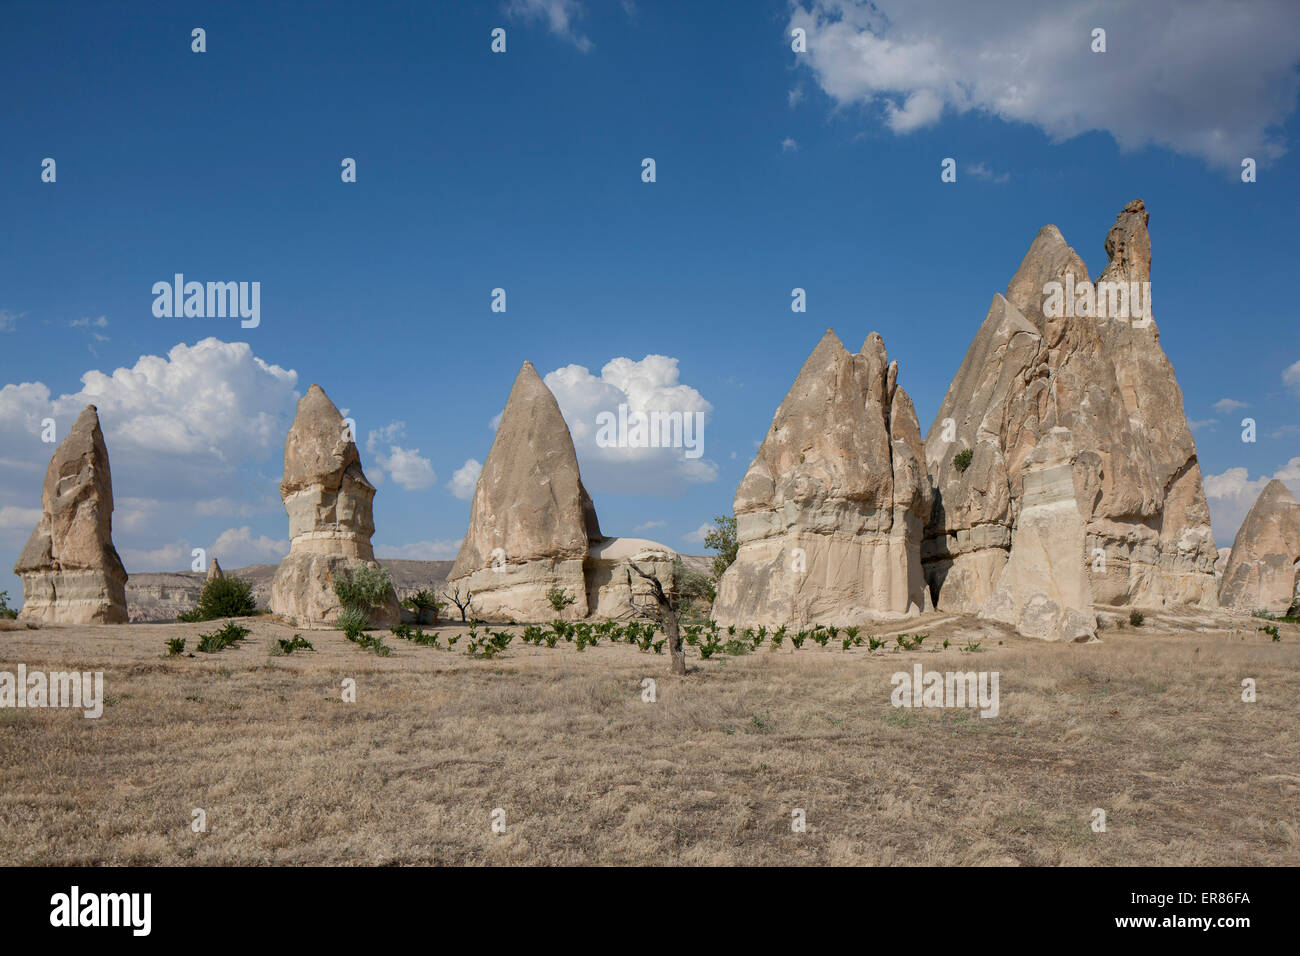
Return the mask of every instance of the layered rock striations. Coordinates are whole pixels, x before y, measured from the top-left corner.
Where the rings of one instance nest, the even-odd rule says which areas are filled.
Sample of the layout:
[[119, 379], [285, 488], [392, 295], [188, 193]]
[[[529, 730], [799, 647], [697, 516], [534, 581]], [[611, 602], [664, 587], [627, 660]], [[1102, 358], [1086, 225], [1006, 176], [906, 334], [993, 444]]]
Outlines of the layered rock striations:
[[1263, 489], [1238, 530], [1220, 583], [1219, 600], [1224, 607], [1250, 611], [1264, 611], [1276, 615], [1285, 615], [1300, 602], [1300, 504], [1280, 480], [1274, 478]]
[[920, 563], [920, 545], [932, 498], [919, 426], [911, 400], [898, 383], [898, 363], [888, 363], [883, 338], [872, 332], [857, 355], [849, 352], [829, 329], [806, 361], [774, 417], [773, 422], [733, 500], [739, 546], [737, 558], [720, 579], [713, 615], [722, 625], [858, 624], [864, 619], [898, 617], [925, 611], [931, 606]]
[[1084, 263], [1053, 225], [1041, 229], [1004, 294], [996, 296], [947, 392], [925, 442], [927, 465], [936, 490], [923, 550], [925, 573], [940, 610], [976, 613], [996, 589], [1013, 546], [1013, 530], [1025, 502], [1025, 465], [1041, 440], [1057, 427], [1068, 429], [1074, 450], [1071, 467], [1077, 507], [1086, 533], [1080, 560], [1086, 560], [1093, 601], [1103, 605], [1215, 604], [1215, 552], [1196, 451], [1183, 409], [1182, 396], [1150, 311], [1150, 244], [1145, 206], [1139, 200], [1126, 205], [1105, 241], [1110, 262], [1094, 287]]
[[[372, 548], [374, 486], [365, 478], [354, 439], [341, 414], [319, 386], [313, 384], [298, 404], [296, 416], [286, 439], [281, 494], [289, 519], [290, 551], [278, 567], [270, 591], [270, 610], [300, 627], [333, 626], [343, 609], [334, 589], [335, 579], [362, 566], [377, 567]], [[390, 593], [386, 602], [368, 611], [371, 625], [388, 626], [401, 620], [396, 596]]]
[[127, 576], [112, 541], [113, 494], [108, 455], [95, 405], [86, 406], [50, 461], [42, 489], [42, 515], [13, 570], [23, 581], [24, 605], [19, 615], [22, 620], [69, 624], [111, 624], [127, 622], [125, 587]]
[[516, 376], [489, 454], [479, 476], [472, 502], [469, 526], [447, 582], [447, 588], [472, 591], [474, 612], [483, 617], [535, 621], [556, 616], [546, 596], [556, 587], [573, 599], [565, 614], [582, 619], [592, 610], [584, 569], [594, 543], [602, 539], [592, 500], [583, 485], [571, 436], [556, 399], [530, 362], [525, 362]]

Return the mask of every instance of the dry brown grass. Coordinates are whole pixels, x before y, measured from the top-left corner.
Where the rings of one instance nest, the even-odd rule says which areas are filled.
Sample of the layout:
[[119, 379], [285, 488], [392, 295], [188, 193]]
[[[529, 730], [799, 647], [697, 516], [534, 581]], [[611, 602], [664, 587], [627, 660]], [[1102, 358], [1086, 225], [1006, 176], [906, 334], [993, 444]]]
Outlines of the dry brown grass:
[[[0, 636], [0, 669], [104, 670], [108, 705], [98, 721], [71, 711], [0, 710], [0, 861], [11, 864], [1035, 864], [1300, 864], [1300, 628], [1283, 625], [1283, 643], [1273, 643], [1244, 620], [1197, 631], [1165, 627], [1151, 614], [1146, 628], [1103, 632], [1103, 644], [1044, 646], [983, 626], [979, 654], [805, 648], [702, 661], [690, 650], [688, 677], [669, 678], [667, 658], [604, 642], [595, 649], [512, 647], [493, 661], [413, 645], [387, 634], [391, 658], [361, 652], [336, 632], [309, 632], [318, 652], [271, 657], [269, 644], [294, 632], [263, 617], [243, 645], [214, 655], [166, 659], [165, 639], [213, 629], [213, 625], [140, 625], [7, 631]], [[896, 710], [890, 706], [891, 675], [918, 660], [933, 670], [998, 670], [1002, 713], [984, 720], [972, 711]], [[980, 624], [937, 617], [912, 627], [963, 644]], [[648, 675], [658, 681], [658, 703], [642, 703], [640, 683]], [[1090, 832], [1092, 808], [1107, 810], [1108, 833]], [[1258, 702], [1240, 701], [1243, 677], [1258, 681]], [[358, 681], [357, 703], [340, 701], [344, 677]], [[807, 833], [791, 832], [791, 809], [807, 811]], [[189, 829], [194, 808], [207, 811], [207, 833]], [[507, 833], [493, 834], [490, 813], [505, 809]]]

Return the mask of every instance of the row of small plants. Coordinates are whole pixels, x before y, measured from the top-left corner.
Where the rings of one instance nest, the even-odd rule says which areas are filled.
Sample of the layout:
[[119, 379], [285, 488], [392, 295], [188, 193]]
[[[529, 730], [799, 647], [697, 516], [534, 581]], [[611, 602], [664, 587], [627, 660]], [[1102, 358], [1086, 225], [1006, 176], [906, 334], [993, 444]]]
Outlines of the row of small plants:
[[[885, 639], [863, 634], [857, 626], [842, 628], [821, 625], [791, 633], [786, 626], [770, 631], [766, 627], [738, 629], [734, 626], [723, 629], [714, 622], [685, 625], [682, 630], [683, 643], [697, 648], [702, 658], [707, 660], [719, 653], [736, 657], [758, 650], [766, 640], [774, 652], [788, 639], [797, 650], [809, 639], [823, 648], [837, 641], [843, 650], [864, 646], [872, 653], [888, 645]], [[579, 653], [604, 641], [637, 646], [641, 651], [662, 654], [666, 638], [655, 640], [656, 628], [650, 623], [578, 622], [555, 620], [548, 626], [528, 625], [519, 636], [525, 645], [554, 648], [562, 642], [571, 643]], [[506, 631], [493, 631], [480, 621], [471, 621], [464, 648], [469, 656], [490, 659], [505, 650], [516, 636]], [[398, 624], [390, 630], [395, 636], [419, 645], [452, 650], [462, 635], [447, 636], [445, 648], [438, 632], [430, 634], [406, 624]], [[922, 649], [929, 634], [898, 634], [894, 640], [893, 651]], [[960, 651], [972, 653], [979, 652], [981, 642], [969, 641]], [[946, 637], [940, 647], [953, 646]], [[391, 650], [385, 647], [379, 654], [386, 656]], [[383, 643], [379, 638], [370, 638], [371, 642]]]

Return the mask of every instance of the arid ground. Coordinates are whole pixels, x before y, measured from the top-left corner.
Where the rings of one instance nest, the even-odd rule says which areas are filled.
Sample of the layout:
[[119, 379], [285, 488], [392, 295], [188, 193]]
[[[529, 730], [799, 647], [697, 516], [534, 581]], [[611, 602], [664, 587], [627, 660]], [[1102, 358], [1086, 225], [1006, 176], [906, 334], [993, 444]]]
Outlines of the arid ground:
[[[274, 639], [295, 633], [268, 617], [248, 619], [253, 632], [243, 644], [211, 654], [167, 658], [165, 640], [215, 630], [219, 623], [27, 628], [12, 623], [0, 636], [0, 670], [103, 670], [107, 705], [98, 721], [69, 710], [0, 709], [0, 862], [8, 864], [1026, 864], [1031, 865], [1300, 864], [1300, 626], [1281, 624], [1278, 644], [1245, 618], [1151, 615], [1140, 629], [1113, 615], [1098, 644], [1066, 646], [1036, 643], [974, 620], [933, 615], [905, 629], [930, 633], [922, 651], [804, 646], [703, 660], [690, 648], [686, 678], [668, 677], [668, 658], [624, 645], [529, 647], [517, 640], [494, 661], [411, 643], [384, 632], [392, 656], [376, 657], [333, 631], [304, 632], [318, 651], [271, 656]], [[894, 709], [890, 676], [920, 661], [927, 670], [998, 671], [1001, 714], [984, 720], [974, 710]], [[657, 680], [657, 702], [642, 702], [645, 677]], [[342, 701], [342, 681], [356, 679], [356, 703]], [[807, 832], [791, 832], [795, 808], [806, 811]], [[1242, 702], [1244, 678], [1256, 681], [1257, 702]], [[1089, 826], [1096, 808], [1106, 811], [1106, 833]], [[196, 808], [206, 813], [206, 833], [191, 830]], [[505, 833], [491, 828], [496, 808], [504, 811]]]

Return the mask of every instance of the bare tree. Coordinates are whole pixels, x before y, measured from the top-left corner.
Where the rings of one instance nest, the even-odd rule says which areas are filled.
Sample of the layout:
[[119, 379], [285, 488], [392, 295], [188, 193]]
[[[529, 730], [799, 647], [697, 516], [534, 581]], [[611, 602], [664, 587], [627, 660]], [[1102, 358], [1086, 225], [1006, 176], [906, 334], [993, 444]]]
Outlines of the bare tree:
[[466, 616], [472, 602], [472, 591], [466, 586], [462, 592], [462, 586], [458, 585], [453, 588], [444, 588], [443, 595], [458, 608], [462, 623], [467, 623]]
[[673, 563], [671, 588], [666, 590], [657, 575], [644, 571], [634, 562], [628, 561], [629, 566], [636, 574], [649, 583], [649, 595], [654, 603], [649, 605], [638, 605], [633, 598], [631, 605], [635, 614], [657, 621], [665, 632], [670, 652], [670, 674], [679, 675], [686, 674], [685, 655], [680, 632], [680, 620], [683, 610], [696, 601], [711, 602], [714, 596], [711, 584], [705, 576], [687, 566], [679, 559]]

